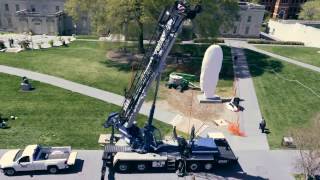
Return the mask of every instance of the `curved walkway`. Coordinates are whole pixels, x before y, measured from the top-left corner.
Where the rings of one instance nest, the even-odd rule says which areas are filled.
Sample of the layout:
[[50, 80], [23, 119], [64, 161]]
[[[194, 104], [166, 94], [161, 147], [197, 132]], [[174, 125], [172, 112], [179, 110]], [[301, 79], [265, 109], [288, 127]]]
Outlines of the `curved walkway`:
[[[68, 90], [97, 99], [101, 100], [105, 102], [121, 106], [125, 97], [99, 89], [92, 87], [84, 85], [60, 78], [44, 74], [23, 69], [0, 65], [0, 73], [4, 73], [21, 77], [25, 76], [33, 80], [40, 81], [40, 82], [48, 84]], [[167, 110], [163, 110], [159, 108], [156, 109], [154, 117], [158, 120], [170, 124], [176, 115], [175, 113], [169, 112]], [[149, 115], [149, 111], [151, 106], [145, 103], [141, 108], [140, 113], [145, 115]]]
[[238, 47], [246, 48], [247, 49], [263, 54], [289, 63], [294, 64], [301, 67], [306, 68], [310, 70], [312, 70], [320, 73], [320, 67], [315, 66], [305, 63], [286, 57], [276, 54], [260, 49], [252, 45], [247, 43], [248, 42], [240, 41], [229, 41], [229, 45], [230, 43]]

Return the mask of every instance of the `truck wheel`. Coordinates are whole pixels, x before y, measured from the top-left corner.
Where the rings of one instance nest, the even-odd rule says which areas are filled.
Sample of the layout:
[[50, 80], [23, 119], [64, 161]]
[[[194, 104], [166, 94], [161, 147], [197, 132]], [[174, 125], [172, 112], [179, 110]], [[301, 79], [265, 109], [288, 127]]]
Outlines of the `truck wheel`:
[[120, 163], [118, 167], [119, 171], [124, 172], [128, 170], [128, 164], [125, 163], [121, 163], [121, 165]]
[[15, 170], [12, 168], [7, 168], [9, 169], [4, 169], [4, 174], [8, 176], [13, 176], [15, 174]]
[[199, 167], [197, 163], [191, 163], [189, 167], [190, 169], [190, 170], [194, 171], [198, 170]]
[[141, 171], [145, 171], [146, 169], [146, 165], [147, 164], [141, 163], [137, 165], [137, 170]]
[[211, 170], [213, 166], [212, 163], [207, 163], [204, 165], [204, 169], [207, 170]]
[[48, 172], [51, 174], [56, 174], [58, 172], [58, 168], [55, 166], [52, 166], [48, 167]]

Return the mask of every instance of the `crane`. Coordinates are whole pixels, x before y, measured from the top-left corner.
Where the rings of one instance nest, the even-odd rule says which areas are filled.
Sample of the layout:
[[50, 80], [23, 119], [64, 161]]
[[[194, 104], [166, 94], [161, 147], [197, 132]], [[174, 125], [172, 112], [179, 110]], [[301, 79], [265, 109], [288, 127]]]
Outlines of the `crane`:
[[[104, 148], [102, 174], [101, 179], [104, 179], [106, 168], [109, 167], [109, 171], [115, 168], [116, 169], [123, 172], [130, 169], [130, 162], [137, 163], [137, 171], [143, 171], [147, 169], [160, 169], [175, 170], [178, 168], [186, 170], [187, 159], [192, 153], [197, 151], [194, 147], [204, 147], [204, 149], [198, 149], [198, 152], [205, 152], [212, 153], [212, 159], [207, 161], [213, 164], [213, 155], [217, 150], [216, 145], [212, 138], [199, 139], [195, 140], [194, 128], [192, 128], [191, 134], [189, 142], [177, 135], [175, 127], [173, 131], [175, 142], [167, 142], [158, 138], [159, 130], [153, 126], [153, 121], [161, 74], [166, 66], [166, 59], [181, 29], [183, 24], [186, 20], [195, 18], [197, 14], [201, 12], [201, 4], [192, 7], [184, 0], [180, 0], [175, 2], [172, 6], [165, 9], [161, 14], [158, 20], [158, 25], [155, 33], [151, 39], [147, 50], [139, 66], [138, 70], [135, 74], [129, 89], [125, 91], [125, 98], [120, 112], [115, 112], [110, 114], [104, 124], [104, 128], [112, 128], [110, 139]], [[156, 86], [152, 104], [147, 122], [144, 127], [138, 127], [136, 123], [136, 119], [140, 109], [146, 97], [148, 91], [155, 80]], [[115, 136], [115, 130], [120, 133], [120, 137]], [[197, 163], [192, 164], [193, 170]]]

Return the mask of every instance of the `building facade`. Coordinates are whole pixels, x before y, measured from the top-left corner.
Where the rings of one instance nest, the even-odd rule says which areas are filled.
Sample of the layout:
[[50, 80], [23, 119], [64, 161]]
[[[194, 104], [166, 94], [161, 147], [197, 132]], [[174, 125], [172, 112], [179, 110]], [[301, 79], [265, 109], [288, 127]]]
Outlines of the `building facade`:
[[265, 11], [265, 7], [261, 5], [249, 3], [247, 2], [239, 2], [239, 5], [240, 9], [238, 18], [231, 29], [226, 29], [222, 28], [220, 31], [220, 34], [225, 37], [237, 37], [254, 38], [258, 38], [260, 35], [260, 29], [262, 24]]
[[301, 9], [301, 6], [308, 0], [260, 0], [260, 3], [265, 6], [266, 10], [269, 12], [270, 12], [271, 17], [275, 19], [277, 18], [280, 19], [297, 19], [298, 17], [298, 15]]
[[90, 31], [90, 29], [87, 17], [81, 18], [81, 20], [75, 24], [72, 21], [71, 17], [67, 16], [64, 9], [65, 0], [0, 0], [0, 31], [17, 33], [30, 32], [34, 34], [62, 35], [69, 35], [74, 33], [83, 34], [88, 34]]

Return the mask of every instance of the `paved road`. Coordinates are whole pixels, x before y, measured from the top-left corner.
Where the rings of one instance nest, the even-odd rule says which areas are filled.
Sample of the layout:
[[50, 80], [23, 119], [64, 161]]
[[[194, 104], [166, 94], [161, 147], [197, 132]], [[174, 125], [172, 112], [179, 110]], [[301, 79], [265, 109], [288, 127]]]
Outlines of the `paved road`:
[[[30, 79], [38, 81], [55, 86], [75, 92], [104, 101], [110, 103], [120, 106], [122, 106], [123, 101], [124, 97], [116, 94], [99, 89], [91, 87], [70, 81], [61, 78], [48, 75], [27, 70], [23, 69], [0, 65], [0, 73], [4, 73], [22, 77], [26, 76]], [[155, 112], [155, 119], [162, 121], [169, 124], [176, 115], [176, 114], [169, 112], [166, 110], [162, 110], [161, 108], [157, 108]], [[144, 104], [140, 110], [140, 114], [149, 115], [150, 105]]]
[[[244, 158], [238, 160], [241, 162], [241, 166], [226, 170], [215, 170], [214, 174], [204, 173], [194, 174], [197, 180], [212, 180], [216, 179], [221, 180], [227, 179], [238, 180], [236, 179], [255, 180], [271, 179], [278, 180], [286, 180], [288, 177], [281, 176], [281, 172], [290, 169], [292, 161], [296, 155], [296, 151], [242, 151], [238, 152]], [[88, 151], [84, 150], [79, 151], [79, 153], [75, 168], [62, 172], [57, 175], [50, 175], [45, 172], [27, 173], [21, 173], [16, 176], [8, 177], [0, 173], [0, 179], [3, 180], [100, 180], [100, 174], [102, 151], [94, 150]], [[158, 180], [192, 180], [191, 176], [184, 178], [178, 178], [176, 174], [172, 173], [163, 173], [159, 174], [115, 174], [115, 180], [143, 180], [147, 179]], [[6, 151], [4, 150], [0, 150], [0, 157]], [[264, 153], [264, 157], [260, 155]], [[246, 173], [243, 172], [244, 169]]]

